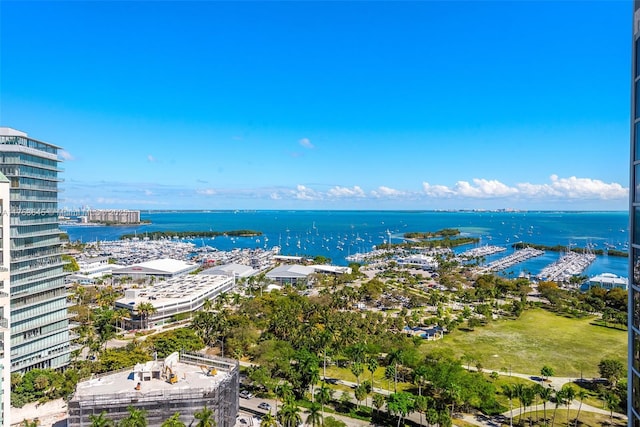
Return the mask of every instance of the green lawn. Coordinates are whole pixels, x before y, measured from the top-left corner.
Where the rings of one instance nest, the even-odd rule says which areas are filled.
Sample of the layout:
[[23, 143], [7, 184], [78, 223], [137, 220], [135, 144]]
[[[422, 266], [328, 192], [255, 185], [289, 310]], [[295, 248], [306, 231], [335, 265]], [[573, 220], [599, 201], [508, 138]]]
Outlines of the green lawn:
[[571, 319], [556, 315], [540, 309], [526, 310], [518, 320], [498, 320], [469, 332], [458, 330], [438, 341], [424, 343], [423, 348], [426, 352], [436, 349], [448, 349], [459, 357], [469, 353], [480, 361], [485, 370], [507, 370], [539, 376], [541, 367], [548, 365], [554, 369], [556, 376], [574, 376], [578, 378], [581, 374], [586, 378], [599, 376], [597, 365], [602, 358], [616, 358], [626, 362], [627, 346], [627, 332], [620, 330], [591, 325], [592, 319]]

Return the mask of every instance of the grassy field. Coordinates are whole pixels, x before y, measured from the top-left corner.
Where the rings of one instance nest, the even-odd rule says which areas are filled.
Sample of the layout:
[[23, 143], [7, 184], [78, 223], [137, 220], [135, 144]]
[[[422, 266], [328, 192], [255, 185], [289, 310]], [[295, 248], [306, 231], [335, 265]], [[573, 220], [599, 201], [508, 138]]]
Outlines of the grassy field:
[[526, 310], [518, 320], [499, 320], [478, 328], [473, 331], [455, 331], [442, 340], [423, 343], [424, 352], [442, 349], [452, 351], [455, 356], [472, 355], [480, 362], [485, 370], [506, 370], [539, 376], [541, 367], [547, 365], [553, 368], [556, 376], [569, 376], [580, 377], [581, 373], [586, 378], [599, 376], [597, 365], [602, 358], [616, 358], [626, 363], [627, 345], [627, 332], [620, 330], [591, 325], [592, 319], [570, 319], [547, 312], [541, 309]]
[[[583, 426], [598, 427], [602, 426], [613, 427], [624, 427], [627, 425], [625, 421], [614, 417], [611, 425], [609, 415], [590, 413], [585, 411], [581, 411], [578, 425]], [[560, 408], [557, 410], [555, 422], [553, 423], [555, 427], [567, 427], [567, 413], [566, 408]], [[534, 426], [536, 419], [542, 419], [543, 415], [543, 411], [524, 413], [525, 422], [524, 425], [529, 427], [529, 416], [534, 420]], [[569, 427], [575, 427], [575, 418], [577, 414], [577, 410], [569, 410]], [[547, 409], [547, 418], [551, 419], [553, 415], [553, 409]], [[519, 422], [519, 417], [515, 416], [512, 425], [517, 426]], [[508, 418], [507, 422], [502, 425], [504, 427], [509, 427]]]

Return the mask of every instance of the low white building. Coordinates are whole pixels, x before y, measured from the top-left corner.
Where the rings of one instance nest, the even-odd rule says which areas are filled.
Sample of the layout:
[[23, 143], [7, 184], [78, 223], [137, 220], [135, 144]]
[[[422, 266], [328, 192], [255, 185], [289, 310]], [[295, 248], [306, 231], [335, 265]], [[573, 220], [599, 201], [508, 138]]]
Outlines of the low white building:
[[152, 276], [166, 279], [189, 273], [196, 270], [199, 266], [198, 264], [169, 258], [163, 258], [139, 263], [113, 270], [112, 274], [114, 278], [127, 276], [133, 279], [145, 279]]
[[[125, 297], [115, 301], [116, 308], [123, 308], [129, 311], [128, 327], [132, 329], [142, 329], [171, 321], [173, 316], [196, 311], [202, 308], [206, 300], [214, 300], [219, 294], [232, 290], [236, 284], [233, 276], [219, 275], [185, 275], [173, 278], [169, 280], [157, 282], [144, 288], [133, 288], [125, 291]], [[138, 309], [141, 303], [148, 303], [153, 305], [155, 311], [146, 318]]]
[[610, 273], [602, 273], [602, 274], [592, 277], [580, 287], [582, 291], [586, 291], [594, 287], [599, 287], [604, 289], [609, 290], [616, 288], [622, 289], [626, 291], [628, 288], [628, 278], [618, 276], [614, 274]]
[[315, 269], [311, 267], [300, 265], [281, 265], [266, 273], [266, 278], [270, 279], [281, 285], [287, 284], [296, 285], [302, 283], [307, 283], [309, 276], [315, 272]]
[[417, 254], [404, 257], [398, 257], [396, 260], [397, 264], [400, 266], [416, 267], [425, 270], [436, 270], [438, 267], [438, 262], [435, 257], [421, 254]]
[[208, 275], [226, 275], [231, 276], [236, 278], [242, 278], [249, 277], [256, 274], [258, 271], [249, 266], [241, 264], [233, 263], [217, 266], [204, 270], [199, 274]]

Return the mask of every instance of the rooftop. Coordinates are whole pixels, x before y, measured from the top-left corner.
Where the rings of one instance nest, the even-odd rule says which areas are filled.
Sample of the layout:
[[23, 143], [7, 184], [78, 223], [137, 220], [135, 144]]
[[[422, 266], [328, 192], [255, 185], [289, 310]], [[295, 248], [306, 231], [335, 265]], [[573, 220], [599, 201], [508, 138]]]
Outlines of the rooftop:
[[126, 271], [134, 271], [138, 269], [142, 271], [146, 269], [170, 273], [170, 274], [174, 274], [190, 268], [197, 268], [197, 264], [169, 258], [163, 258], [134, 264], [113, 272], [118, 273]]
[[[182, 395], [186, 396], [206, 390], [212, 390], [218, 387], [220, 383], [228, 378], [233, 365], [229, 365], [229, 370], [222, 369], [210, 370], [209, 366], [181, 362], [177, 359], [170, 364], [158, 360], [136, 365], [135, 367], [109, 373], [78, 383], [72, 400], [89, 400], [98, 401], [103, 399], [113, 403], [117, 401], [134, 399], [145, 400], [150, 400], [172, 395]], [[168, 379], [172, 373], [176, 376], [177, 382], [171, 384]], [[147, 380], [142, 380], [143, 371]], [[135, 390], [139, 383], [141, 389]]]
[[116, 303], [122, 306], [134, 307], [143, 302], [150, 302], [156, 307], [161, 307], [169, 303], [177, 302], [179, 300], [185, 301], [196, 300], [216, 288], [220, 287], [229, 283], [234, 278], [227, 276], [206, 274], [199, 274], [195, 275], [184, 275], [164, 281], [158, 281], [144, 288], [125, 291], [125, 297], [116, 301]]

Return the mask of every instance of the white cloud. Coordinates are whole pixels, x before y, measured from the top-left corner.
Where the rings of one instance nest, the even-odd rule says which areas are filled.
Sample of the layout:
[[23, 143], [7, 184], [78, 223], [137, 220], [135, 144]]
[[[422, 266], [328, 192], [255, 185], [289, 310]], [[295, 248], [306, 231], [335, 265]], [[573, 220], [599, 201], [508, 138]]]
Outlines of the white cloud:
[[145, 191], [144, 189], [144, 194], [147, 196], [151, 196], [155, 194], [153, 191], [146, 189]]
[[207, 189], [202, 189], [196, 190], [196, 193], [200, 195], [209, 196], [218, 194], [217, 193], [217, 191], [213, 189], [209, 188]]
[[64, 150], [59, 150], [57, 155], [65, 161], [70, 161], [75, 160], [75, 157], [70, 153]]
[[517, 188], [512, 188], [496, 180], [477, 179], [473, 179], [473, 185], [465, 181], [458, 181], [454, 188], [454, 192], [462, 197], [477, 198], [486, 198], [505, 197], [514, 195], [518, 193]]
[[423, 182], [423, 193], [429, 197], [450, 197], [476, 199], [497, 198], [532, 199], [541, 199], [560, 200], [565, 199], [580, 200], [606, 200], [623, 199], [627, 197], [628, 189], [617, 183], [606, 183], [598, 179], [572, 177], [566, 178], [560, 178], [556, 175], [551, 175], [549, 183], [540, 184], [526, 183], [519, 183], [514, 186], [509, 186], [497, 180], [473, 179], [471, 183], [464, 181], [459, 181], [451, 188], [440, 185], [431, 185], [427, 182]]
[[303, 138], [298, 141], [301, 146], [306, 148], [309, 149], [313, 149], [314, 147], [314, 146], [308, 138]]
[[157, 161], [157, 160], [153, 155], [149, 154], [148, 156], [147, 154], [147, 158], [148, 162], [149, 162], [153, 163]]
[[358, 186], [353, 186], [352, 188], [346, 187], [336, 186], [327, 191], [327, 196], [335, 198], [362, 198], [366, 196], [365, 192]]
[[378, 198], [399, 198], [404, 197], [410, 194], [410, 193], [385, 186], [380, 186], [375, 190], [371, 191], [371, 196]]
[[320, 193], [303, 185], [297, 185], [295, 191], [293, 191], [294, 198], [301, 200], [319, 200], [322, 198]]
[[450, 197], [455, 195], [455, 192], [447, 187], [442, 185], [432, 185], [427, 182], [423, 182], [423, 190], [426, 195], [430, 197], [434, 197], [438, 198], [443, 197]]

